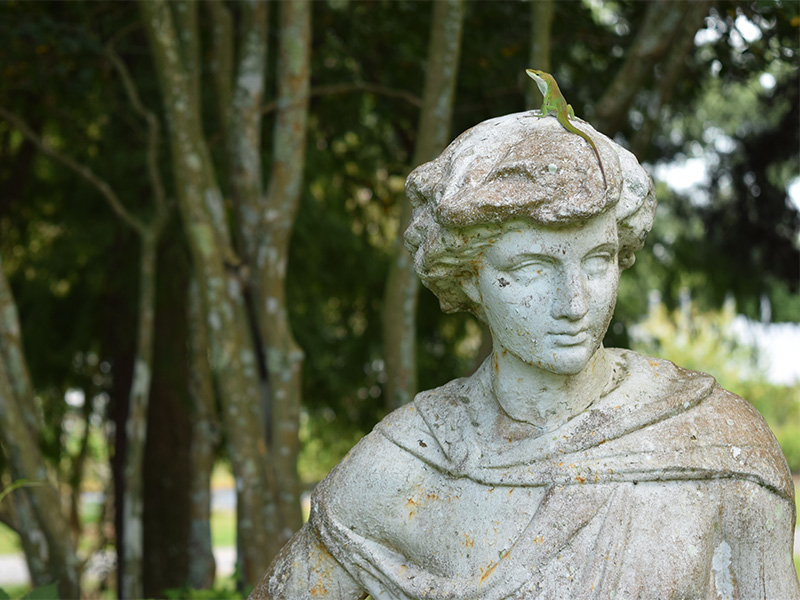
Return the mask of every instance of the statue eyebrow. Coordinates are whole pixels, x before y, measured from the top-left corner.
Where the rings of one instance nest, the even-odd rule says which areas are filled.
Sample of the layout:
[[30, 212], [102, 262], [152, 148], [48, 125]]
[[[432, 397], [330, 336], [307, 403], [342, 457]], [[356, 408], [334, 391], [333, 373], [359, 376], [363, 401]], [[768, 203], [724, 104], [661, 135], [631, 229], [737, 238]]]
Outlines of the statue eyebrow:
[[619, 248], [619, 244], [612, 242], [605, 242], [588, 251], [586, 254], [590, 254], [594, 252], [603, 251], [607, 250], [617, 252]]

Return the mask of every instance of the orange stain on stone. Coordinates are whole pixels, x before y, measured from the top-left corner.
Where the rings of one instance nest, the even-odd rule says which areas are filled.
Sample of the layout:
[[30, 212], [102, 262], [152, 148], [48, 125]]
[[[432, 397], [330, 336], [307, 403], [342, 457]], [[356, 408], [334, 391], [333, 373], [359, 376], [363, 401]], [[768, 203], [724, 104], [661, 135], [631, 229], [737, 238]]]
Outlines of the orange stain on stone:
[[497, 563], [491, 563], [489, 567], [485, 570], [481, 576], [480, 580], [480, 584], [482, 584], [487, 577], [489, 577], [494, 570], [497, 566]]

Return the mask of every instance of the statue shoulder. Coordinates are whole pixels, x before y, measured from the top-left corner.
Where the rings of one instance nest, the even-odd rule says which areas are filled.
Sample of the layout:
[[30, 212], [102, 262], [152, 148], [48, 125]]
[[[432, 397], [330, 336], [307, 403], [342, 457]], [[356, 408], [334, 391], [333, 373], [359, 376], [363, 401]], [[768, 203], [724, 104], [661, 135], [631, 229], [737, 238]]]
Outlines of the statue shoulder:
[[681, 447], [687, 456], [696, 454], [703, 457], [704, 464], [710, 468], [717, 466], [720, 473], [737, 473], [734, 477], [754, 481], [785, 498], [792, 497], [792, 481], [786, 460], [776, 439], [763, 417], [747, 400], [724, 388], [709, 374], [680, 367], [667, 360], [644, 356], [630, 351], [616, 351], [623, 353], [628, 366], [630, 383], [623, 388], [632, 398], [648, 396], [651, 402], [636, 407], [639, 417], [649, 419], [655, 416], [659, 422], [659, 440], [671, 447]]
[[343, 459], [317, 487], [312, 496], [312, 512], [316, 511], [346, 527], [357, 528], [373, 539], [385, 538], [388, 531], [392, 529], [391, 515], [401, 514], [402, 505], [411, 497], [416, 486], [424, 485], [428, 478], [436, 476], [436, 472], [418, 458], [386, 436], [386, 430], [403, 430], [406, 438], [418, 424], [413, 403], [394, 412], [386, 418], [369, 434], [359, 441]]
[[[446, 444], [442, 441], [440, 431], [447, 424], [446, 429], [456, 435], [463, 429], [465, 394], [474, 393], [474, 377], [454, 380], [441, 387], [419, 393], [412, 402], [392, 412], [355, 446], [317, 487], [312, 497], [312, 511], [320, 511], [345, 525], [362, 526], [366, 522], [375, 530], [370, 534], [378, 537], [392, 528], [391, 515], [402, 515], [402, 505], [420, 489], [445, 476], [453, 457], [441, 447]], [[453, 448], [462, 446], [453, 439]]]
[[720, 422], [724, 419], [724, 424], [734, 432], [731, 436], [734, 441], [738, 439], [742, 447], [757, 448], [763, 452], [764, 458], [775, 471], [786, 473], [787, 486], [792, 487], [787, 463], [779, 444], [764, 418], [752, 404], [745, 399], [717, 384], [707, 403], [709, 410]]

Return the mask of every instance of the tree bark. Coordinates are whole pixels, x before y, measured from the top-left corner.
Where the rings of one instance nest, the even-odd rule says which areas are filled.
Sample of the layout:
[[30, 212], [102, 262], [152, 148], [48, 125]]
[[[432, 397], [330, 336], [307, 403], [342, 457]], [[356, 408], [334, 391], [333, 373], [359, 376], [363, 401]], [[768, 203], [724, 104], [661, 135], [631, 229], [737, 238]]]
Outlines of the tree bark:
[[[279, 499], [282, 490], [277, 478], [275, 454], [270, 442], [272, 410], [268, 379], [269, 367], [266, 363], [266, 341], [262, 324], [263, 291], [259, 274], [259, 246], [265, 233], [264, 215], [267, 211], [261, 160], [262, 152], [262, 107], [266, 72], [268, 4], [261, 2], [241, 4], [241, 30], [238, 36], [237, 60], [235, 66], [229, 58], [232, 54], [231, 28], [226, 25], [230, 16], [222, 2], [213, 2], [209, 6], [218, 23], [215, 27], [215, 42], [218, 52], [215, 62], [220, 71], [215, 76], [215, 86], [225, 138], [229, 179], [233, 193], [236, 218], [236, 234], [247, 273], [256, 270], [249, 279], [248, 298], [251, 304], [249, 313], [259, 361], [260, 393], [264, 427], [270, 459], [265, 468], [270, 470], [274, 486], [261, 500], [267, 515], [265, 525], [270, 544], [267, 550], [270, 557], [276, 555], [286, 540], [281, 527], [286, 520]], [[237, 537], [241, 542], [248, 534], [247, 514], [237, 511]]]
[[[32, 402], [32, 395], [27, 398], [18, 398], [16, 390], [25, 389], [25, 385], [15, 381], [22, 373], [18, 364], [8, 364], [4, 356], [0, 356], [0, 441], [11, 466], [11, 472], [16, 478], [40, 482], [44, 484], [17, 489], [11, 494], [20, 496], [24, 499], [15, 503], [20, 521], [20, 532], [26, 552], [39, 551], [39, 555], [33, 558], [33, 573], [40, 583], [58, 582], [59, 594], [66, 598], [80, 598], [80, 581], [79, 566], [67, 518], [62, 512], [58, 492], [48, 481], [46, 467], [38, 445], [38, 435], [32, 435], [21, 407], [22, 403]], [[0, 267], [0, 319], [4, 331], [15, 332], [21, 347], [21, 334], [13, 297]], [[41, 563], [47, 565], [48, 581], [42, 581]], [[31, 538], [39, 530], [43, 535], [43, 540], [36, 540]], [[31, 531], [23, 529], [31, 526]]]
[[170, 126], [170, 141], [178, 202], [197, 277], [209, 330], [213, 369], [217, 377], [225, 427], [228, 432], [229, 451], [237, 484], [239, 506], [248, 535], [240, 540], [241, 573], [245, 582], [253, 582], [267, 569], [274, 540], [269, 535], [268, 523], [271, 517], [264, 502], [272, 487], [268, 467], [269, 451], [266, 445], [262, 411], [259, 402], [259, 381], [256, 355], [251, 341], [242, 289], [237, 269], [239, 261], [231, 246], [224, 207], [197, 110], [199, 102], [191, 98], [190, 78], [182, 62], [179, 41], [168, 3], [163, 0], [144, 0], [140, 7], [152, 50], [165, 109]]
[[147, 415], [152, 373], [152, 359], [154, 336], [154, 314], [157, 235], [147, 234], [141, 238], [139, 305], [137, 344], [134, 362], [133, 379], [130, 390], [126, 428], [127, 447], [123, 477], [123, 526], [121, 542], [124, 547], [124, 557], [121, 598], [144, 598], [142, 563], [143, 565], [143, 463], [147, 432]]
[[[33, 388], [24, 354], [21, 328], [17, 308], [10, 287], [0, 270], [0, 341], [0, 360], [4, 363], [9, 374], [13, 394], [18, 400], [23, 419], [29, 429], [30, 435], [37, 436], [43, 425], [42, 416], [36, 407], [33, 394]], [[0, 268], [3, 266], [0, 260]]]
[[304, 353], [293, 337], [286, 300], [286, 275], [291, 232], [302, 195], [310, 80], [311, 34], [311, 3], [307, 0], [279, 3], [280, 34], [277, 78], [279, 107], [274, 128], [272, 169], [262, 217], [264, 234], [258, 240], [256, 269], [258, 296], [256, 301], [259, 329], [265, 346], [271, 397], [271, 443], [280, 495], [277, 499], [283, 519], [278, 535], [283, 544], [302, 524], [297, 460], [299, 453], [299, 419], [302, 391], [302, 368]]
[[211, 479], [216, 449], [219, 444], [219, 425], [217, 420], [212, 375], [208, 361], [207, 350], [209, 343], [199, 287], [196, 280], [192, 279], [189, 287], [188, 298], [188, 343], [189, 377], [188, 386], [191, 403], [190, 418], [192, 432], [190, 454], [189, 513], [190, 523], [188, 549], [188, 585], [193, 588], [202, 589], [213, 587], [216, 566], [212, 545], [210, 524], [211, 514]]
[[148, 414], [148, 432], [144, 459], [143, 568], [143, 588], [145, 598], [163, 598], [165, 589], [182, 587], [186, 584], [189, 574], [192, 489], [191, 432], [190, 397], [186, 386], [189, 380], [187, 307], [189, 280], [188, 252], [184, 245], [179, 223], [175, 222], [166, 230], [159, 248], [155, 329], [158, 337], [153, 356], [153, 373]]
[[[410, 202], [404, 201], [394, 252], [394, 259], [391, 263], [384, 296], [383, 323], [384, 352], [387, 377], [385, 389], [387, 408], [396, 408], [411, 401], [416, 391], [416, 309], [419, 284], [411, 258], [403, 245], [403, 234], [409, 223], [411, 214]], [[464, 0], [443, 0], [433, 5], [425, 87], [412, 168], [433, 159], [448, 143], [460, 53], [464, 13]]]
[[31, 578], [32, 583], [34, 587], [42, 586], [52, 582], [52, 576], [49, 571], [47, 558], [49, 554], [48, 543], [43, 531], [37, 521], [28, 496], [20, 489], [11, 496], [7, 496], [4, 502], [9, 508], [8, 513], [11, 518], [4, 518], [3, 522], [10, 526], [20, 537], [21, 544]]
[[[261, 165], [263, 98], [267, 43], [266, 33], [267, 7], [264, 3], [244, 4], [235, 79], [229, 92], [224, 78], [216, 83], [221, 105], [227, 96], [232, 100], [225, 120], [229, 125], [227, 145], [238, 232], [244, 260], [252, 269], [250, 293], [254, 323], [263, 363], [262, 368], [269, 442], [277, 486], [273, 498], [263, 498], [276, 518], [269, 533], [275, 541], [270, 553], [275, 554], [301, 524], [300, 489], [296, 467], [299, 445], [298, 431], [301, 396], [301, 369], [304, 356], [292, 335], [285, 298], [285, 282], [290, 236], [301, 196], [305, 154], [310, 72], [310, 4], [304, 1], [279, 4], [280, 33], [277, 80], [278, 93], [273, 145], [273, 163], [266, 193]], [[219, 35], [223, 50], [227, 45], [221, 27]], [[220, 66], [229, 52], [221, 52]], [[215, 7], [213, 13], [222, 13], [223, 8]]]

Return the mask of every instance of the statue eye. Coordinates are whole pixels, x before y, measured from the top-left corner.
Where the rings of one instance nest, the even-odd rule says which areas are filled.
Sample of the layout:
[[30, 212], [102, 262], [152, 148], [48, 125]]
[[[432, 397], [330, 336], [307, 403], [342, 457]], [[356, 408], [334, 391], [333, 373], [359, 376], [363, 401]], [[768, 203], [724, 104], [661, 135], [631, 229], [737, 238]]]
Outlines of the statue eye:
[[613, 259], [612, 255], [608, 253], [601, 253], [603, 254], [592, 255], [583, 260], [584, 271], [589, 275], [600, 275], [605, 273], [611, 264]]
[[548, 274], [552, 265], [548, 262], [536, 259], [528, 259], [507, 268], [507, 272], [514, 277], [517, 281], [524, 282], [528, 282]]

